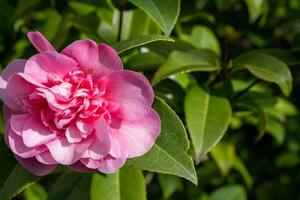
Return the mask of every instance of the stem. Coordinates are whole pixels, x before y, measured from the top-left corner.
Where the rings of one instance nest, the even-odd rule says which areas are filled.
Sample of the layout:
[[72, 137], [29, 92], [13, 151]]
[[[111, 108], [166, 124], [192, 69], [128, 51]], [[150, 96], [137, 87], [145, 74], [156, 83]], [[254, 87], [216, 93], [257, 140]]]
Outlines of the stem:
[[236, 96], [234, 96], [235, 101], [237, 99], [246, 93], [255, 85], [261, 81], [258, 79], [257, 79], [253, 82], [243, 90], [236, 94]]
[[124, 0], [120, 0], [119, 7], [119, 13], [120, 11], [119, 20], [118, 29], [117, 42], [120, 42], [121, 41], [122, 29], [123, 19], [123, 15], [125, 8], [126, 1]]

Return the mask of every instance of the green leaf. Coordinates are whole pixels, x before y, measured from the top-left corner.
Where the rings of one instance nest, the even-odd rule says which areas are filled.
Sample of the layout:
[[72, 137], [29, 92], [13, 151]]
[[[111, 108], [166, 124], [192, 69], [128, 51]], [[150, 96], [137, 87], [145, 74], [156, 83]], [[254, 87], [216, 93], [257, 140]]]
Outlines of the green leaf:
[[255, 52], [265, 53], [266, 54], [270, 55], [279, 59], [288, 65], [295, 65], [300, 64], [300, 60], [299, 55], [295, 52], [294, 52], [284, 49], [274, 48], [276, 49], [265, 49], [255, 50]]
[[182, 40], [187, 42], [196, 47], [197, 48], [211, 49], [212, 50], [217, 54], [220, 55], [220, 45], [218, 40], [215, 35], [210, 29], [205, 26], [198, 25], [198, 26], [193, 27], [191, 34], [192, 35], [186, 35], [184, 34], [180, 36]]
[[153, 106], [155, 110], [159, 113], [161, 121], [161, 132], [155, 144], [149, 152], [142, 156], [134, 159], [128, 160], [127, 163], [141, 169], [168, 174], [176, 175], [187, 179], [191, 181], [195, 184], [197, 184], [197, 177], [191, 157], [186, 153], [189, 148], [189, 143], [185, 129], [181, 121], [174, 111], [165, 103], [160, 99], [156, 98]]
[[236, 156], [235, 152], [235, 148], [232, 144], [219, 142], [211, 151], [211, 154], [216, 163], [220, 170], [223, 176], [227, 176], [229, 172], [233, 166], [235, 162], [235, 158]]
[[145, 12], [157, 23], [167, 36], [169, 36], [172, 30], [173, 29], [179, 15], [180, 7], [180, 0], [162, 0], [164, 1], [156, 0], [130, 0], [128, 1], [132, 3], [141, 9]]
[[178, 190], [181, 190], [183, 187], [183, 185], [179, 177], [174, 176], [170, 175], [162, 174], [158, 174], [158, 177], [159, 181], [162, 191], [163, 195], [163, 199], [169, 199], [172, 195], [172, 194]]
[[16, 195], [21, 192], [27, 187], [31, 184], [37, 181], [39, 177], [33, 175], [24, 168], [19, 164], [16, 164], [15, 166], [7, 178], [0, 191], [0, 199], [3, 200], [8, 200], [15, 196]]
[[27, 188], [24, 192], [24, 196], [25, 200], [46, 200], [47, 198], [47, 194], [43, 187], [38, 184], [33, 184]]
[[152, 52], [148, 52], [146, 53], [140, 53], [129, 58], [126, 64], [127, 67], [128, 65], [128, 68], [137, 71], [143, 71], [152, 70], [158, 68], [165, 60], [165, 58], [159, 54]]
[[190, 134], [192, 143], [195, 151], [195, 159], [198, 163], [202, 157], [208, 152], [209, 152], [212, 147], [216, 145], [218, 141], [222, 138], [229, 124], [231, 116], [231, 107], [229, 101], [225, 98], [212, 93], [209, 91], [199, 86], [195, 85], [190, 90], [187, 94], [185, 98], [184, 107], [186, 119], [187, 126]]
[[188, 52], [176, 51], [172, 52], [166, 61], [156, 72], [152, 81], [152, 85], [155, 85], [162, 80], [172, 75], [179, 73], [189, 72], [196, 71], [213, 71], [220, 70], [219, 58], [218, 57], [213, 51], [209, 50], [202, 49], [200, 50], [193, 50]]
[[134, 38], [122, 41], [113, 45], [112, 45], [116, 50], [119, 54], [130, 49], [131, 49], [148, 44], [153, 42], [160, 41], [164, 41], [173, 42], [174, 40], [168, 37], [161, 35], [149, 35], [145, 36], [135, 36]]
[[245, 189], [240, 185], [230, 185], [222, 187], [221, 187], [215, 190], [211, 195], [211, 200], [225, 200], [223, 199], [230, 200], [245, 200], [247, 199]]
[[253, 184], [253, 180], [246, 167], [242, 161], [237, 155], [235, 158], [235, 162], [233, 168], [239, 172], [242, 176], [248, 188], [251, 188]]
[[245, 0], [248, 8], [249, 18], [250, 16], [250, 22], [255, 22], [262, 13], [263, 11], [263, 6], [264, 0]]
[[234, 61], [233, 65], [236, 66], [240, 66], [244, 67], [251, 73], [258, 78], [269, 82], [275, 83], [279, 86], [283, 93], [287, 96], [291, 93], [292, 87], [292, 78], [291, 73], [287, 65], [280, 60], [267, 54], [254, 52], [249, 52], [241, 55], [237, 57]]
[[53, 185], [49, 192], [49, 196], [48, 200], [55, 200], [59, 199], [72, 200], [76, 200], [78, 199], [83, 200], [87, 200], [89, 196], [90, 185], [92, 176], [91, 174], [85, 174], [73, 172], [68, 171], [60, 176], [57, 180]]
[[101, 174], [94, 174], [93, 177], [91, 187], [91, 200], [136, 200], [146, 200], [146, 188], [142, 171], [135, 169], [131, 167], [124, 167], [117, 172], [113, 174], [109, 174], [105, 175]]

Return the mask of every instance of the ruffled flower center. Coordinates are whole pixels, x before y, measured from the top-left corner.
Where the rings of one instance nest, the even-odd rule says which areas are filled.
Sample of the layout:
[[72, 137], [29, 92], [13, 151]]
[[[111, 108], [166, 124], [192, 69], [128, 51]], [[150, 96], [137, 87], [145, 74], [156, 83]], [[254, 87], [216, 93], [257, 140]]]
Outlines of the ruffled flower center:
[[[90, 74], [87, 75], [80, 70], [75, 70], [67, 74], [62, 78], [52, 74], [48, 75], [48, 82], [44, 85], [47, 87], [37, 87], [33, 93], [29, 95], [29, 97], [23, 101], [29, 112], [35, 114], [40, 114], [43, 123], [51, 130], [59, 133], [68, 128], [71, 124], [75, 124], [80, 131], [82, 129], [81, 124], [89, 124], [101, 117], [105, 119], [109, 125], [111, 122], [111, 113], [119, 109], [119, 105], [115, 102], [106, 100], [105, 95], [105, 91], [106, 87], [105, 82], [100, 82], [102, 81], [95, 82]], [[82, 136], [87, 138], [88, 133]]]

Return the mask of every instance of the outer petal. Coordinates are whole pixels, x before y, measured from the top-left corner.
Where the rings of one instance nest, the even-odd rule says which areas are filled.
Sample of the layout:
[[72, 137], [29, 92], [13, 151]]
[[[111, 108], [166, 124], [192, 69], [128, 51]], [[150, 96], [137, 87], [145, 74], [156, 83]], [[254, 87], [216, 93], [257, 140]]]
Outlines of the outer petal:
[[17, 115], [12, 115], [10, 122], [11, 128], [16, 134], [20, 136], [22, 135], [22, 131], [25, 123], [30, 117], [30, 115], [28, 114], [21, 114]]
[[44, 176], [52, 172], [57, 166], [58, 165], [46, 165], [41, 163], [36, 160], [36, 158], [26, 158], [26, 159], [16, 156], [17, 160], [29, 171], [33, 174], [37, 176]]
[[109, 155], [99, 164], [98, 172], [99, 171], [103, 173], [114, 173], [125, 164], [126, 160], [126, 158], [127, 157], [123, 156], [119, 158], [115, 158]]
[[92, 74], [94, 77], [98, 77], [109, 72], [116, 70], [120, 70], [123, 68], [122, 63], [117, 53], [110, 47], [104, 44], [99, 46], [92, 40], [79, 40], [74, 42], [65, 48], [62, 53], [76, 60], [80, 67], [84, 72], [88, 74]]
[[31, 115], [24, 124], [22, 132], [22, 137], [25, 145], [29, 147], [33, 147], [38, 146], [42, 144], [45, 144], [54, 139], [57, 137], [57, 134], [50, 131], [37, 116]]
[[42, 163], [47, 165], [51, 165], [58, 164], [58, 163], [53, 157], [49, 151], [48, 150], [43, 152], [39, 154], [38, 154], [35, 156], [38, 161]]
[[154, 97], [153, 91], [151, 86], [147, 79], [142, 75], [138, 73], [124, 70], [125, 71], [120, 71], [111, 73], [103, 78], [102, 81], [106, 81], [105, 82], [107, 86], [106, 91], [106, 99], [117, 103], [121, 106], [118, 111], [113, 114], [118, 114], [118, 117], [128, 120], [132, 120], [134, 121], [142, 117], [148, 113], [151, 105], [153, 101]]
[[94, 141], [89, 148], [90, 157], [95, 160], [103, 158], [103, 157], [109, 153], [111, 146], [111, 140], [110, 133], [106, 124], [106, 122], [103, 118], [99, 118], [95, 123], [94, 125], [95, 129], [94, 128], [95, 134], [95, 139]]
[[32, 44], [39, 52], [52, 51], [56, 51], [55, 49], [49, 42], [41, 33], [36, 31], [37, 32], [28, 32], [27, 37], [28, 35], [28, 38]]
[[10, 77], [16, 73], [24, 71], [24, 68], [26, 60], [18, 59], [11, 61], [7, 66], [2, 73], [0, 77], [0, 97], [4, 103], [8, 105], [11, 108], [15, 108], [20, 107], [14, 103], [16, 102], [12, 100], [14, 99], [7, 93], [7, 83]]
[[129, 158], [140, 156], [144, 154], [149, 151], [154, 144], [156, 139], [160, 133], [160, 119], [158, 114], [152, 108], [147, 115], [139, 120], [132, 122], [126, 120], [122, 121], [118, 129], [111, 129], [114, 134], [118, 136], [122, 147], [127, 149]]
[[72, 170], [79, 172], [87, 173], [88, 172], [93, 172], [96, 170], [88, 168], [79, 161], [77, 161], [77, 162], [69, 166]]
[[45, 52], [33, 56], [26, 62], [24, 72], [29, 75], [36, 80], [41, 83], [46, 83], [49, 81], [62, 78], [65, 75], [69, 72], [73, 71], [73, 70], [77, 69], [77, 63], [71, 58], [59, 53], [53, 52]]
[[71, 123], [69, 127], [67, 128], [65, 133], [66, 135], [66, 137], [69, 143], [73, 143], [80, 142], [82, 139], [79, 129], [77, 128], [75, 123]]
[[36, 148], [30, 148], [26, 146], [23, 142], [22, 137], [18, 135], [11, 130], [10, 131], [10, 132], [6, 134], [8, 134], [8, 138], [7, 138], [9, 145], [10, 149], [14, 152], [13, 153], [23, 158], [25, 158], [32, 157], [36, 155], [42, 151], [42, 147]]
[[75, 143], [69, 144], [65, 136], [55, 140], [47, 144], [46, 145], [54, 159], [59, 163], [65, 165], [69, 165], [73, 164], [80, 159], [81, 156], [86, 150], [90, 145], [92, 143], [92, 139], [88, 138], [84, 140], [79, 143]]

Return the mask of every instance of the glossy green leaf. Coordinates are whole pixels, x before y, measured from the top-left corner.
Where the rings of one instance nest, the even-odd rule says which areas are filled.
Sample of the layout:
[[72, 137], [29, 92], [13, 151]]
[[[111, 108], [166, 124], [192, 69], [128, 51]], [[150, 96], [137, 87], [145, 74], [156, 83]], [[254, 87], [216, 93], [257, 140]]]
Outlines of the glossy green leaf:
[[189, 72], [196, 71], [216, 71], [222, 69], [220, 68], [219, 59], [218, 57], [213, 51], [209, 50], [202, 49], [200, 50], [193, 50], [188, 52], [176, 51], [172, 52], [166, 61], [156, 72], [152, 81], [152, 85], [155, 85], [162, 80], [172, 75], [179, 73]]
[[228, 186], [221, 187], [215, 190], [211, 195], [211, 200], [224, 200], [224, 198], [227, 200], [245, 200], [247, 199], [246, 194], [245, 188], [240, 185], [226, 185]]
[[127, 163], [141, 169], [168, 174], [176, 175], [188, 179], [197, 185], [197, 178], [193, 163], [191, 157], [186, 153], [189, 148], [189, 143], [185, 129], [181, 121], [174, 111], [165, 103], [157, 97], [153, 105], [155, 110], [159, 113], [161, 121], [161, 132], [155, 144], [149, 152], [142, 156], [131, 160], [127, 161]]
[[78, 199], [83, 200], [87, 200], [89, 196], [90, 185], [92, 176], [91, 174], [85, 174], [73, 172], [69, 171], [61, 175], [53, 185], [49, 192], [49, 195], [48, 200], [55, 200], [59, 199], [72, 200], [76, 200]]
[[185, 113], [187, 126], [190, 134], [191, 139], [195, 152], [195, 159], [198, 163], [202, 157], [214, 146], [215, 146], [222, 137], [226, 130], [229, 124], [231, 116], [231, 107], [228, 100], [225, 98], [212, 93], [205, 89], [199, 86], [195, 85], [190, 90], [187, 94], [185, 99], [184, 106]]
[[251, 73], [258, 78], [269, 82], [275, 83], [279, 86], [283, 93], [287, 96], [291, 93], [292, 87], [292, 78], [291, 73], [287, 65], [280, 60], [267, 54], [262, 53], [250, 52], [249, 53], [245, 53], [237, 57], [234, 61], [233, 65], [236, 66], [240, 66], [244, 67]]
[[180, 0], [162, 0], [164, 1], [156, 0], [130, 0], [128, 1], [132, 3], [141, 9], [145, 12], [157, 23], [167, 36], [169, 36], [172, 30], [173, 29], [179, 15], [180, 5]]
[[137, 71], [143, 71], [152, 70], [158, 68], [165, 60], [166, 59], [162, 56], [156, 53], [152, 52], [149, 52], [145, 53], [140, 53], [129, 58], [127, 62], [126, 61], [126, 66], [130, 69]]
[[216, 54], [220, 55], [220, 45], [218, 40], [215, 35], [210, 29], [205, 26], [198, 25], [198, 26], [193, 27], [191, 34], [192, 35], [184, 35], [186, 34], [181, 35], [181, 39], [184, 41], [185, 41], [198, 48], [210, 49], [214, 51]]
[[135, 169], [131, 167], [124, 167], [117, 172], [113, 174], [106, 174], [108, 175], [94, 173], [91, 186], [91, 200], [136, 200], [146, 200], [146, 188], [142, 171]]
[[264, 53], [270, 55], [279, 59], [288, 65], [295, 65], [300, 64], [300, 59], [298, 54], [296, 53], [298, 52], [293, 52], [289, 50], [283, 49], [275, 48], [273, 49], [265, 49], [253, 50], [256, 52]]
[[161, 35], [149, 35], [145, 36], [135, 36], [134, 38], [126, 40], [123, 41], [115, 44], [113, 46], [119, 54], [124, 52], [125, 51], [138, 47], [154, 42], [160, 41], [164, 41], [173, 42], [174, 40], [168, 37]]
[[24, 190], [24, 196], [25, 200], [46, 200], [47, 198], [47, 194], [44, 188], [40, 185], [36, 183], [37, 184], [33, 184], [29, 186], [29, 187]]
[[0, 199], [3, 200], [8, 200], [15, 196], [16, 195], [21, 192], [27, 187], [31, 184], [37, 181], [39, 177], [33, 175], [24, 168], [19, 164], [16, 164], [12, 171], [10, 173], [5, 182], [0, 190]]

